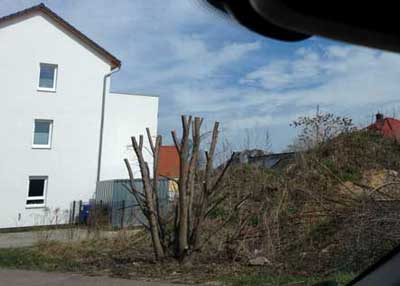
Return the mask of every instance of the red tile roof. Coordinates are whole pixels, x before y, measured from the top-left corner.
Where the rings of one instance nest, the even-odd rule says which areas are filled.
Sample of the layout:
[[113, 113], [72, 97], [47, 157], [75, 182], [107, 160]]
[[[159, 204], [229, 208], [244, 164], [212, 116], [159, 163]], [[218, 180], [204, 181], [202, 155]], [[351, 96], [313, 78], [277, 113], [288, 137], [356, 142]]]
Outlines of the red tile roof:
[[398, 142], [400, 142], [400, 120], [398, 120], [394, 118], [380, 118], [382, 119], [377, 119], [376, 122], [367, 127], [370, 130], [374, 130], [378, 132], [384, 136], [384, 137], [389, 138], [395, 139]]
[[175, 178], [179, 177], [180, 170], [180, 165], [179, 156], [177, 150], [175, 146], [161, 146], [160, 149], [159, 157], [158, 168], [157, 174], [160, 176]]

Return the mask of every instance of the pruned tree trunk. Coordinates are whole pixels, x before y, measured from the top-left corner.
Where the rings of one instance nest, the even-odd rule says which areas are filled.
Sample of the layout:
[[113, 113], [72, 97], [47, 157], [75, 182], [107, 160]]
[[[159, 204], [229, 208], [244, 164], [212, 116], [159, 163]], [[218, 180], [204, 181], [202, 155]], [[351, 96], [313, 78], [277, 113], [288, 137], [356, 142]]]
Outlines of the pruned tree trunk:
[[[151, 183], [149, 167], [143, 156], [143, 136], [140, 136], [140, 141], [138, 145], [135, 137], [131, 137], [132, 145], [138, 160], [142, 179], [144, 196], [136, 189], [133, 178], [133, 174], [129, 162], [126, 158], [125, 162], [128, 169], [131, 182], [131, 186], [132, 192], [136, 194], [135, 197], [139, 205], [142, 205], [142, 210], [148, 221], [150, 231], [156, 259], [161, 259], [165, 257], [165, 252], [161, 242], [160, 231], [160, 225], [157, 218], [160, 217], [159, 210], [156, 205], [158, 195], [156, 191], [157, 189], [157, 181], [155, 180]], [[154, 147], [152, 142], [153, 155], [156, 160], [154, 161], [157, 165], [160, 142], [155, 147]], [[161, 142], [161, 137], [156, 141]], [[149, 141], [153, 141], [149, 135]], [[156, 187], [153, 190], [153, 185]]]
[[[135, 187], [133, 173], [128, 160], [125, 160], [131, 183], [131, 191], [135, 198], [148, 223], [146, 227], [150, 233], [156, 259], [162, 259], [171, 251], [178, 260], [182, 261], [201, 248], [201, 235], [204, 221], [213, 209], [217, 207], [226, 197], [218, 195], [223, 178], [233, 159], [233, 155], [218, 174], [214, 168], [214, 159], [218, 136], [219, 123], [215, 122], [213, 129], [210, 147], [205, 153], [206, 157], [206, 165], [204, 170], [199, 163], [201, 144], [201, 127], [203, 118], [182, 116], [182, 136], [179, 141], [175, 130], [171, 132], [172, 138], [179, 156], [180, 172], [178, 180], [178, 200], [172, 219], [166, 217], [161, 211], [157, 187], [159, 179], [158, 174], [159, 152], [162, 142], [161, 136], [157, 136], [154, 144], [149, 129], [146, 130], [153, 159], [153, 173], [152, 180], [148, 164], [144, 159], [143, 152], [143, 136], [139, 136], [139, 142], [132, 136], [132, 145], [139, 163], [143, 188], [143, 193], [138, 191]], [[174, 235], [167, 235], [166, 230], [169, 222], [173, 222]], [[172, 246], [173, 250], [167, 249]]]

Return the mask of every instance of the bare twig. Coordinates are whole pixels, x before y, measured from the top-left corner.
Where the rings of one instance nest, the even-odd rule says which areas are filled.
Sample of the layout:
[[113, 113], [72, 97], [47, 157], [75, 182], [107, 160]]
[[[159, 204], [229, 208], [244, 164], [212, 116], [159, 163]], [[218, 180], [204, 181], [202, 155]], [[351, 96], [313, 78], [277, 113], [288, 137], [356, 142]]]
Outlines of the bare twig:
[[151, 134], [150, 129], [148, 128], [146, 128], [146, 131], [150, 147], [153, 154], [155, 153], [155, 149]]
[[180, 153], [181, 146], [180, 145], [178, 140], [177, 135], [175, 130], [173, 130], [172, 129], [171, 134], [173, 141], [178, 153]]
[[218, 229], [210, 234], [203, 242], [199, 248], [195, 249], [196, 250], [200, 249], [214, 236], [226, 226], [232, 219], [237, 213], [237, 212], [243, 205], [248, 199], [250, 196], [250, 194], [249, 194], [246, 196], [240, 201], [235, 205], [231, 213], [227, 219], [220, 225]]

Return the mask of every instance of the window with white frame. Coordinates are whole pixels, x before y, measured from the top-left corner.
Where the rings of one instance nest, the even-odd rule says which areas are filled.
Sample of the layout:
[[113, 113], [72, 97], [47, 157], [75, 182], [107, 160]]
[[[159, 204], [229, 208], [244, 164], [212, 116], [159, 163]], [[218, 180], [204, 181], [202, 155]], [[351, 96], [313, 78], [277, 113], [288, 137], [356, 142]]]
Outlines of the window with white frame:
[[31, 145], [35, 148], [51, 148], [52, 131], [53, 127], [53, 121], [51, 120], [36, 119], [35, 121], [34, 119], [33, 141], [33, 145]]
[[54, 64], [41, 63], [40, 66], [39, 79], [38, 90], [49, 91], [56, 91], [57, 74], [58, 66]]
[[47, 187], [48, 177], [46, 176], [31, 176], [29, 178], [28, 195], [26, 201], [26, 207], [43, 207], [45, 206], [45, 202]]

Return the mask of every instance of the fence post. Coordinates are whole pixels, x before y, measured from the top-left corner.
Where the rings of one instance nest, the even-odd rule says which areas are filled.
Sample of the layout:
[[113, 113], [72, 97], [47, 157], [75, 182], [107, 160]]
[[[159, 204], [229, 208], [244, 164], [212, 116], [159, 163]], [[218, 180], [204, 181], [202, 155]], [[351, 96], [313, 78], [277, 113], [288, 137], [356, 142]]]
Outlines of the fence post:
[[121, 229], [122, 229], [124, 225], [124, 221], [125, 207], [125, 200], [122, 201], [121, 214], [121, 227], [120, 225]]
[[75, 218], [75, 209], [76, 201], [73, 201], [72, 208], [71, 220], [71, 224], [74, 224]]
[[113, 211], [113, 203], [111, 202], [112, 203], [108, 203], [107, 206], [107, 211], [108, 217], [107, 215], [108, 220], [108, 224], [111, 225], [112, 225]]
[[78, 217], [78, 226], [80, 223], [81, 214], [82, 208], [82, 200], [79, 201]]

